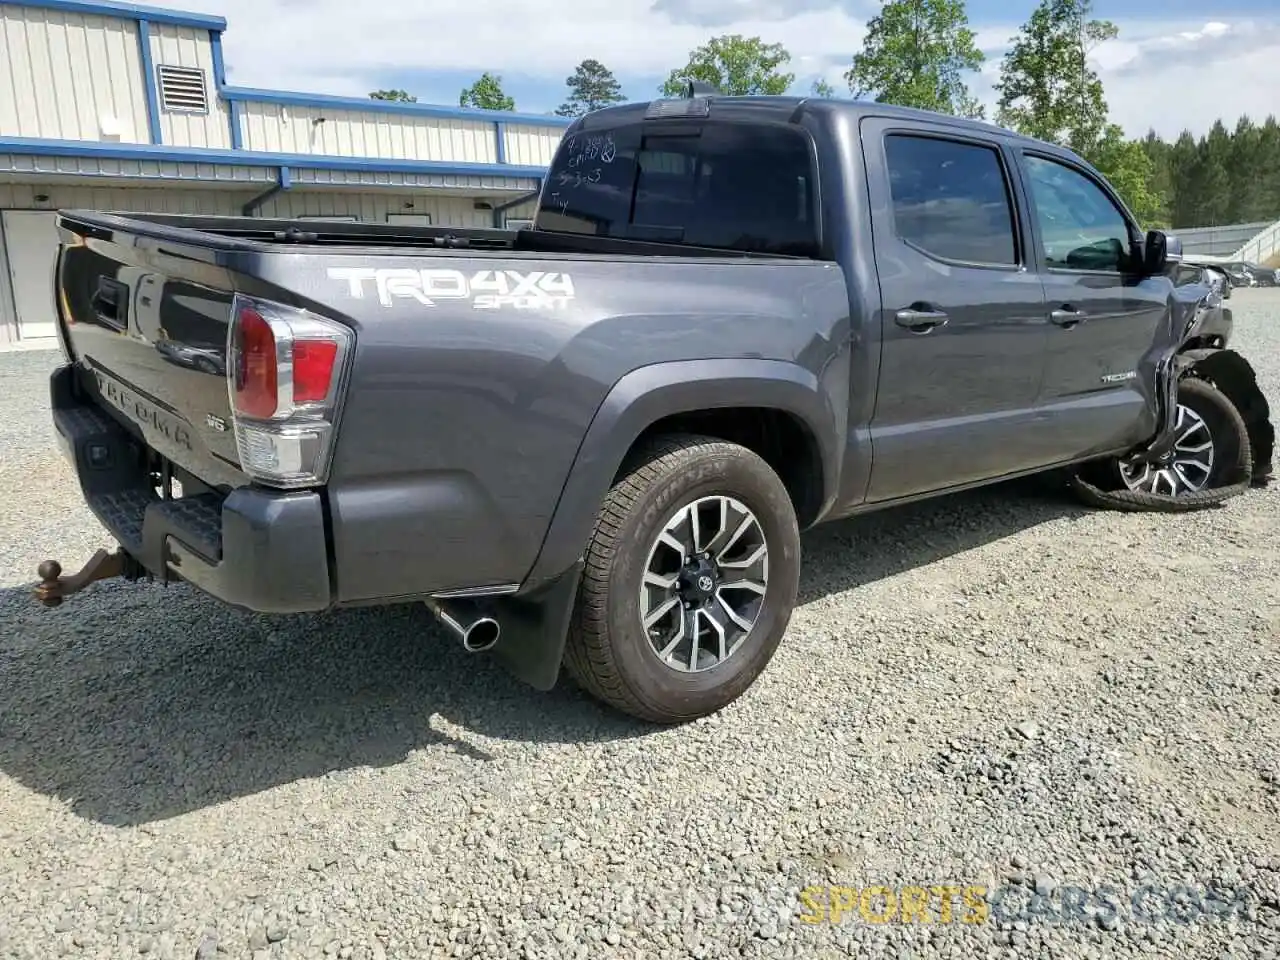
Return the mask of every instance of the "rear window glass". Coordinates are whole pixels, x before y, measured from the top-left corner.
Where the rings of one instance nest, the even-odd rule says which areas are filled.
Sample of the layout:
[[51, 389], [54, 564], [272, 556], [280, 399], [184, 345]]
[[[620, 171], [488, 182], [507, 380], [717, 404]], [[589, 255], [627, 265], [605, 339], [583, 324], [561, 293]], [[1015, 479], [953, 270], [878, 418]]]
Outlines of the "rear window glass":
[[959, 262], [1014, 266], [1018, 261], [1010, 197], [999, 157], [993, 148], [943, 139], [894, 134], [886, 138], [885, 147], [894, 208], [894, 219], [899, 236], [917, 249], [935, 257]]
[[810, 256], [818, 251], [812, 166], [807, 134], [791, 128], [745, 124], [707, 124], [648, 130], [641, 123], [569, 136], [555, 160], [535, 223], [539, 229], [615, 238], [661, 241], [745, 251]]

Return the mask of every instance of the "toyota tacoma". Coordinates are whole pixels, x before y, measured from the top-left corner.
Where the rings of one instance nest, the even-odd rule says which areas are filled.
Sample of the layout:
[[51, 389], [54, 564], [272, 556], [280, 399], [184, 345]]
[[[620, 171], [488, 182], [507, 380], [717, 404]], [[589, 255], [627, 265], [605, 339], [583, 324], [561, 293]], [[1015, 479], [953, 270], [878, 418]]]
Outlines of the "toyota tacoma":
[[1125, 509], [1184, 509], [1219, 502], [1269, 474], [1273, 436], [1267, 406], [1246, 360], [1199, 337], [1208, 288], [1176, 282], [1178, 240], [1140, 227], [1109, 182], [1072, 152], [991, 125], [874, 103], [783, 97], [726, 97], [691, 88], [687, 96], [595, 110], [568, 127], [542, 185], [531, 227], [514, 231], [62, 210], [56, 278], [57, 328], [65, 361], [51, 377], [52, 418], [87, 503], [118, 544], [72, 575], [46, 560], [35, 594], [50, 606], [106, 576], [186, 582], [229, 605], [273, 615], [369, 604], [426, 603], [470, 651], [487, 650], [532, 687], [551, 689], [563, 669], [599, 699], [645, 720], [676, 723], [716, 711], [747, 690], [778, 648], [797, 600], [802, 531], [824, 521], [1046, 471], [1095, 503]]

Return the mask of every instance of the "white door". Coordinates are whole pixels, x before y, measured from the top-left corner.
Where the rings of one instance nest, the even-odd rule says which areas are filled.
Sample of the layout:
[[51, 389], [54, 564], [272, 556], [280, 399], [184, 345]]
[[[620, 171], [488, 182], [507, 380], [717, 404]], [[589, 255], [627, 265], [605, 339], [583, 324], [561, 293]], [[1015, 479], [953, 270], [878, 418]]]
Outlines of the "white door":
[[43, 211], [11, 211], [2, 212], [2, 223], [19, 338], [24, 341], [52, 338], [56, 336], [53, 286], [53, 274], [58, 242], [55, 213]]
[[430, 214], [386, 214], [386, 222], [389, 224], [427, 226], [432, 226], [432, 218]]

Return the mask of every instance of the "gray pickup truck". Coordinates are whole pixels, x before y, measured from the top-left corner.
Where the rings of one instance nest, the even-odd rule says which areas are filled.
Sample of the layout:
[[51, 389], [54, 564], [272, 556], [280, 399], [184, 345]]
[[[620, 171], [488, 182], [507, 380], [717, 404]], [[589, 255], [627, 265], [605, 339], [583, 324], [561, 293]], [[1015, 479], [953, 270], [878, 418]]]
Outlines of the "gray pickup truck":
[[797, 597], [801, 531], [823, 521], [1047, 470], [1105, 506], [1179, 509], [1219, 501], [1270, 471], [1271, 422], [1247, 361], [1201, 334], [1206, 289], [1176, 283], [1177, 239], [1142, 231], [1103, 177], [1070, 152], [989, 125], [871, 103], [779, 97], [721, 97], [692, 95], [595, 111], [568, 128], [541, 189], [533, 228], [513, 231], [61, 211], [56, 322], [66, 362], [51, 376], [52, 417], [88, 504], [120, 546], [69, 576], [46, 560], [35, 593], [50, 606], [104, 576], [184, 581], [231, 605], [269, 614], [424, 601], [470, 651], [487, 650], [532, 687], [550, 689], [564, 667], [586, 690], [622, 710], [658, 723], [688, 720], [722, 708], [752, 684], [780, 643]]

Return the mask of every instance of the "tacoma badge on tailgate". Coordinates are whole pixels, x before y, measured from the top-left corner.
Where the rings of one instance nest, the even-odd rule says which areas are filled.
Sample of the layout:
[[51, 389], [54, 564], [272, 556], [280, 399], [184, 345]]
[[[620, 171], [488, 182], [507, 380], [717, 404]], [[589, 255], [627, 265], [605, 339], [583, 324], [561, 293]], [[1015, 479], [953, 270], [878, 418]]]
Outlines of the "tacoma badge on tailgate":
[[192, 449], [189, 431], [176, 416], [143, 399], [100, 371], [95, 370], [94, 374], [101, 397], [114, 408], [143, 429], [144, 433], [149, 436], [156, 434], [188, 450]]

